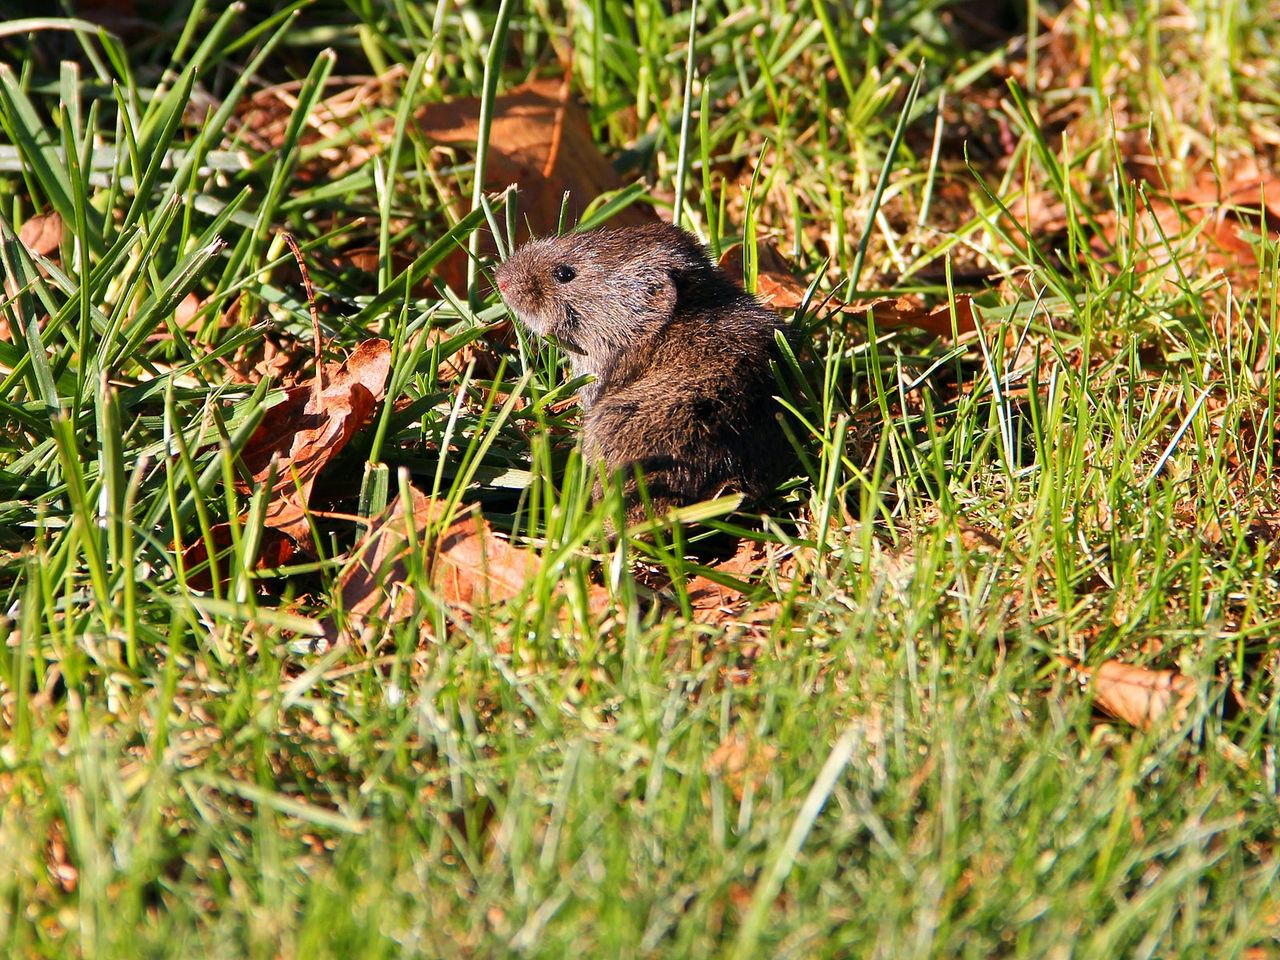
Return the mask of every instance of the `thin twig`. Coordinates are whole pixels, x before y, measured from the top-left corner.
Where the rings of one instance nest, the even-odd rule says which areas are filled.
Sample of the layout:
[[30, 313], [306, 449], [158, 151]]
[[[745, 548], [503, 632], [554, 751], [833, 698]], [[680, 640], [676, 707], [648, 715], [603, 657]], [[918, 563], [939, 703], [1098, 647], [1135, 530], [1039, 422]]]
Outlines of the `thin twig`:
[[283, 232], [283, 238], [290, 248], [299, 266], [313, 326], [313, 333], [315, 344], [316, 366], [314, 385], [314, 392], [317, 396], [323, 392], [323, 342], [317, 308], [315, 304], [314, 293], [308, 269], [300, 247], [291, 233]]

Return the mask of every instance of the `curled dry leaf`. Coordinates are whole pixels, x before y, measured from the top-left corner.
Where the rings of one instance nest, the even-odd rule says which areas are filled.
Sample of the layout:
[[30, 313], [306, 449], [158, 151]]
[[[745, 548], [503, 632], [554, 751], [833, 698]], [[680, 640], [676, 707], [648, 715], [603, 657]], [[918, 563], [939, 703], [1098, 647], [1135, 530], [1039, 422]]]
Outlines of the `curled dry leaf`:
[[[709, 575], [699, 574], [689, 579], [685, 588], [695, 621], [711, 624], [727, 624], [741, 621], [764, 622], [772, 619], [781, 611], [781, 605], [773, 600], [758, 604], [751, 604], [748, 594], [736, 586], [727, 585]], [[707, 567], [709, 571], [748, 584], [770, 565], [782, 548], [775, 544], [767, 544], [748, 539], [740, 541], [733, 556]], [[780, 576], [784, 579], [791, 577], [794, 570], [793, 557], [787, 555], [778, 563]]]
[[[850, 302], [816, 296], [811, 306], [824, 306], [855, 318], [865, 318], [870, 312], [879, 328], [912, 326], [938, 336], [969, 333], [977, 327], [970, 295], [956, 295], [954, 302], [955, 315], [953, 324], [951, 304], [945, 304], [932, 308], [926, 307], [922, 298], [915, 295], [876, 298]], [[779, 311], [795, 310], [803, 304], [807, 288], [792, 272], [791, 266], [772, 244], [761, 241], [758, 245], [757, 268], [757, 295], [766, 306]], [[720, 266], [733, 277], [741, 277], [743, 272], [742, 249], [740, 244], [729, 248], [721, 257]]]
[[[1154, 164], [1134, 163], [1133, 167], [1148, 186], [1130, 234], [1130, 219], [1113, 211], [1103, 211], [1093, 219], [1101, 233], [1092, 241], [1092, 253], [1102, 258], [1117, 245], [1136, 244], [1145, 269], [1170, 265], [1175, 256], [1186, 270], [1193, 261], [1248, 281], [1257, 278], [1259, 249], [1249, 235], [1280, 237], [1280, 179], [1251, 165], [1224, 184], [1213, 166], [1203, 169], [1190, 188], [1170, 193], [1165, 188], [1169, 175]], [[1069, 208], [1052, 194], [1041, 192], [1020, 197], [1013, 206], [1016, 218], [1033, 235], [1058, 234], [1069, 226]], [[1179, 273], [1170, 269], [1169, 278], [1181, 282]]]
[[78, 887], [79, 872], [74, 858], [69, 851], [65, 832], [61, 820], [55, 818], [49, 824], [45, 847], [47, 866], [52, 879], [57, 883], [64, 893], [74, 893]]
[[[32, 256], [47, 257], [57, 252], [62, 238], [63, 222], [57, 211], [46, 214], [36, 215], [26, 221], [18, 231], [18, 238]], [[19, 285], [14, 277], [4, 275], [2, 288], [5, 297], [13, 297], [17, 295]], [[0, 340], [16, 342], [14, 334], [6, 317], [0, 316]], [[48, 273], [43, 265], [37, 265], [42, 275]], [[39, 322], [43, 325], [44, 319]]]
[[[206, 565], [209, 558], [208, 544], [201, 538], [186, 548], [183, 554], [184, 569], [188, 570], [187, 585], [193, 590], [210, 591], [215, 580], [225, 589], [229, 581], [229, 574], [222, 570], [216, 558], [234, 544], [230, 523], [219, 523], [210, 528], [210, 537], [214, 550], [215, 561]], [[296, 552], [295, 544], [289, 537], [279, 531], [268, 528], [262, 531], [260, 543], [254, 562], [255, 569], [269, 569], [282, 566], [289, 562]]]
[[750, 739], [742, 733], [734, 732], [726, 736], [704, 763], [704, 772], [722, 779], [728, 784], [736, 800], [741, 801], [747, 786], [758, 789], [763, 782], [779, 752], [773, 745]]
[[1117, 661], [1108, 661], [1092, 669], [1076, 666], [1077, 672], [1087, 679], [1092, 689], [1095, 704], [1106, 713], [1141, 729], [1149, 729], [1170, 717], [1175, 724], [1182, 724], [1196, 695], [1196, 684], [1192, 679], [1174, 670], [1154, 670]]
[[[471, 508], [437, 532], [447, 506], [410, 486], [410, 504], [398, 498], [355, 549], [353, 561], [340, 580], [341, 608], [347, 613], [348, 634], [361, 635], [368, 620], [397, 623], [413, 616], [417, 598], [412, 588], [409, 558], [416, 554], [438, 599], [463, 616], [521, 596], [541, 557], [496, 535], [478, 511]], [[700, 574], [687, 581], [686, 590], [696, 621], [715, 624], [767, 621], [781, 609], [776, 601], [752, 606], [745, 591]], [[731, 557], [709, 568], [717, 574], [747, 582], [775, 561], [777, 547], [744, 539]], [[587, 609], [593, 615], [605, 614], [613, 605], [606, 587], [592, 584], [586, 597]], [[326, 627], [326, 638], [333, 643], [345, 635], [332, 620]], [[790, 576], [790, 556], [777, 563], [783, 576]]]
[[[500, 356], [494, 348], [495, 344], [508, 344], [514, 341], [514, 329], [508, 319], [495, 324], [481, 336], [465, 344], [450, 355], [441, 357], [437, 373], [438, 380], [443, 383], [452, 383], [458, 380], [472, 367], [473, 376], [481, 379], [493, 379], [497, 374], [501, 363]], [[436, 343], [443, 344], [450, 339], [449, 333], [441, 328], [430, 328], [417, 336], [427, 336], [424, 353], [429, 353]]]
[[519, 595], [534, 570], [538, 557], [532, 551], [512, 546], [509, 542], [494, 535], [491, 528], [478, 511], [474, 510], [467, 515], [455, 521], [443, 531], [431, 551], [432, 581], [444, 601], [452, 606], [472, 610], [512, 599]]
[[[519, 238], [556, 232], [567, 194], [566, 223], [577, 222], [595, 198], [625, 185], [592, 138], [588, 114], [574, 99], [571, 85], [558, 79], [537, 79], [514, 88], [495, 100], [484, 187], [495, 192], [515, 183], [519, 188]], [[474, 152], [479, 136], [480, 99], [469, 97], [430, 104], [416, 113], [417, 125], [427, 139], [437, 144]], [[466, 286], [467, 254], [461, 249], [448, 256], [436, 269], [437, 276], [456, 291]], [[622, 226], [653, 221], [657, 217], [649, 206], [630, 206], [616, 213], [610, 225]], [[486, 233], [484, 254], [497, 252]]]
[[[408, 505], [399, 496], [382, 517], [373, 524], [355, 551], [356, 561], [347, 568], [340, 581], [340, 596], [350, 624], [358, 628], [366, 618], [375, 617], [390, 621], [400, 621], [412, 615], [415, 598], [407, 583], [409, 551], [421, 548], [424, 532], [439, 518], [440, 504], [425, 496], [415, 487], [410, 487], [411, 501]], [[326, 636], [331, 642], [340, 635], [331, 619], [325, 626]]]
[[[400, 95], [407, 69], [397, 63], [378, 76], [330, 76], [327, 88], [338, 88], [319, 102], [307, 117], [299, 135], [301, 144], [317, 147], [310, 159], [301, 161], [296, 175], [303, 182], [338, 179], [365, 163], [390, 138], [383, 135], [370, 139], [367, 120], [372, 107], [393, 105]], [[260, 89], [239, 103], [230, 128], [238, 138], [255, 150], [267, 153], [279, 150], [284, 143], [294, 117], [303, 80], [289, 80]]]
[[322, 380], [289, 388], [285, 400], [268, 411], [241, 453], [241, 460], [254, 479], [252, 487], [241, 479], [237, 486], [246, 495], [271, 478], [273, 460], [276, 464], [272, 501], [267, 510], [266, 524], [308, 549], [310, 536], [305, 511], [314, 482], [320, 471], [338, 455], [354, 434], [370, 418], [377, 404], [384, 398], [392, 351], [387, 340], [374, 339], [361, 342], [345, 362], [327, 365]]
[[[440, 600], [464, 616], [520, 596], [540, 560], [536, 553], [499, 538], [477, 510], [470, 508], [432, 536], [443, 519], [448, 504], [428, 497], [411, 485], [409, 505], [399, 497], [372, 528], [354, 553], [358, 559], [344, 573], [340, 583], [342, 607], [347, 613], [350, 633], [359, 633], [370, 618], [392, 623], [412, 617], [417, 599], [410, 582], [410, 557], [416, 553], [428, 573], [430, 586]], [[610, 600], [604, 587], [593, 587], [587, 601], [590, 611], [597, 614], [607, 610]], [[335, 623], [326, 624], [326, 638], [333, 642], [342, 636]]]
[[[316, 478], [371, 416], [384, 395], [390, 364], [390, 342], [373, 338], [359, 344], [345, 362], [327, 365], [320, 391], [315, 381], [289, 388], [284, 401], [269, 409], [241, 452], [241, 460], [252, 476], [252, 485], [239, 477], [236, 490], [247, 496], [271, 480], [274, 462], [274, 479], [265, 518], [265, 529], [256, 565], [259, 569], [278, 566], [290, 560], [296, 548], [310, 554], [312, 547], [306, 510]], [[201, 539], [184, 549], [184, 564], [189, 570], [209, 560], [207, 545]], [[190, 579], [194, 589], [208, 589], [214, 577], [226, 580], [214, 561]], [[231, 544], [230, 526], [222, 523], [211, 530], [214, 549], [219, 553]]]
[[189, 292], [176, 307], [174, 317], [175, 322], [180, 329], [189, 330], [202, 305], [202, 300], [193, 292]]

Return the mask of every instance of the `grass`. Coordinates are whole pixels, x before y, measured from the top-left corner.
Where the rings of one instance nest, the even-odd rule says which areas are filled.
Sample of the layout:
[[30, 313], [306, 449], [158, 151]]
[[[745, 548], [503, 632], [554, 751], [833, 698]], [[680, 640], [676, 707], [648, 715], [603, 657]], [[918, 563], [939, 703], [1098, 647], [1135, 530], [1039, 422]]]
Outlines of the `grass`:
[[[187, 956], [1263, 957], [1277, 955], [1276, 570], [1276, 242], [1254, 217], [1226, 268], [1206, 238], [1204, 170], [1219, 184], [1276, 158], [1276, 10], [1231, 4], [1016, 5], [975, 26], [957, 5], [700, 1], [693, 33], [686, 4], [484, 4], [181, 4], [121, 37], [49, 18], [0, 32], [0, 265], [0, 636], [0, 940], [14, 957]], [[753, 579], [747, 614], [713, 622], [644, 602], [626, 558], [640, 552], [682, 579], [688, 566], [669, 537], [611, 545], [603, 531], [617, 498], [592, 506], [557, 354], [526, 341], [489, 344], [501, 367], [466, 366], [504, 312], [481, 275], [459, 296], [423, 287], [448, 254], [519, 214], [481, 197], [471, 156], [432, 149], [410, 108], [446, 96], [492, 96], [565, 63], [587, 105], [596, 140], [652, 205], [682, 198], [683, 219], [715, 249], [769, 236], [825, 294], [977, 292], [981, 334], [939, 341], [824, 310], [811, 318], [804, 470], [773, 505], [765, 536], [792, 556]], [[314, 352], [307, 304], [283, 230], [308, 256], [333, 357], [374, 333], [394, 341], [390, 400], [331, 473], [337, 512], [375, 514], [409, 473], [422, 490], [472, 503], [542, 559], [520, 599], [468, 621], [417, 576], [421, 613], [364, 643], [314, 652], [304, 634], [333, 610], [358, 524], [317, 516], [319, 558], [259, 571], [253, 561], [266, 497], [235, 494], [235, 458], [281, 386], [242, 372], [270, 345], [297, 372]], [[1115, 660], [1179, 670], [1199, 687], [1189, 712], [1142, 731], [1102, 720], [1069, 666]], [[234, 520], [227, 582], [195, 591], [181, 549]], [[320, 105], [368, 74], [403, 78], [340, 120]], [[15, 237], [25, 222], [53, 210], [64, 224], [58, 249], [36, 259]], [[599, 580], [617, 601], [614, 615], [592, 613], [586, 588]], [[1027, 214], [1024, 195], [1065, 212], [1054, 230]], [[174, 318], [189, 292], [202, 304], [192, 324]], [[378, 266], [361, 271], [347, 253], [373, 248]], [[383, 153], [359, 148], [384, 123]]]

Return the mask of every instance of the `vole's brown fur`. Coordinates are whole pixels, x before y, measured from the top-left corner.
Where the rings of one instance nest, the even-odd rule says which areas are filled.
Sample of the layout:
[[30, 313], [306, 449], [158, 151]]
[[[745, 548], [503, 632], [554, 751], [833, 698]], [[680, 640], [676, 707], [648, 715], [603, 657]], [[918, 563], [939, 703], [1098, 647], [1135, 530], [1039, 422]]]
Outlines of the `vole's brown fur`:
[[[593, 374], [595, 381], [583, 389], [584, 451], [589, 461], [602, 460], [609, 472], [624, 471], [624, 482], [638, 465], [657, 511], [738, 491], [751, 504], [764, 498], [790, 459], [791, 450], [777, 419], [776, 384], [769, 362], [777, 356], [776, 334], [784, 324], [710, 261], [695, 237], [666, 223], [616, 229], [602, 229], [528, 242], [496, 269], [496, 281], [505, 300], [518, 319], [537, 335], [553, 338], [569, 354], [574, 375]], [[633, 481], [625, 487], [631, 520], [644, 516]]]

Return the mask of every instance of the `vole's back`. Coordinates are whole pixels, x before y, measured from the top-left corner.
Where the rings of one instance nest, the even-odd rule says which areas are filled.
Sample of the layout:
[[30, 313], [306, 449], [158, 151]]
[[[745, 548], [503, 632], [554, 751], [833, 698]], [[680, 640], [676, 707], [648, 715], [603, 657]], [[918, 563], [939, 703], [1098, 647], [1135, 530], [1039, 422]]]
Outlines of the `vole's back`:
[[[740, 492], [749, 504], [764, 499], [790, 459], [791, 449], [778, 421], [777, 386], [770, 364], [777, 356], [775, 332], [784, 328], [779, 320], [736, 287], [727, 302], [682, 304], [669, 323], [616, 356], [600, 377], [596, 398], [584, 421], [584, 445], [589, 458], [602, 458], [611, 471], [621, 470], [626, 475], [639, 465], [655, 510]], [[631, 518], [644, 516], [643, 504], [634, 498], [634, 483], [629, 484]]]

